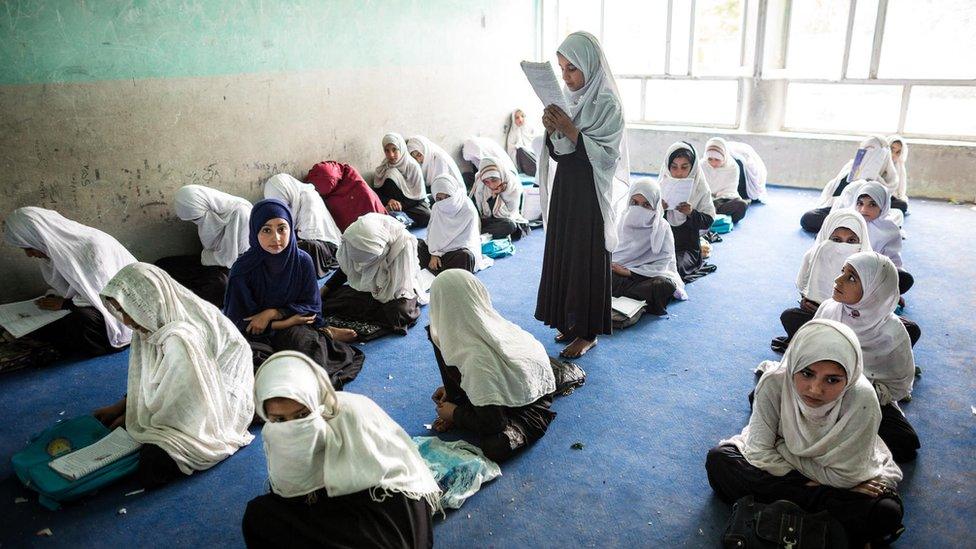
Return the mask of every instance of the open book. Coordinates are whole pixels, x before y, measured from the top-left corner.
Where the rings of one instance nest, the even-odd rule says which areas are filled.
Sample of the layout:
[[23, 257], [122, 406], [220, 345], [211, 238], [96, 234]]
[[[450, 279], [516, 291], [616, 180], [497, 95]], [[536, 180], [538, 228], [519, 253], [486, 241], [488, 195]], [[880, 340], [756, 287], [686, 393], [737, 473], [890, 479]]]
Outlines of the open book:
[[683, 202], [688, 202], [691, 196], [694, 180], [686, 178], [687, 179], [667, 179], [661, 185], [661, 199], [667, 203], [669, 210], [675, 210]]
[[22, 337], [68, 315], [71, 311], [63, 310], [50, 311], [42, 309], [35, 303], [36, 299], [0, 305], [0, 325], [16, 338]]
[[620, 297], [612, 297], [611, 302], [611, 306], [612, 310], [617, 311], [628, 318], [632, 317], [639, 312], [642, 308], [646, 306], [646, 301], [634, 299], [622, 296]]
[[124, 428], [119, 427], [93, 444], [67, 454], [51, 461], [48, 465], [58, 473], [67, 479], [74, 481], [137, 451], [142, 445], [133, 439]]

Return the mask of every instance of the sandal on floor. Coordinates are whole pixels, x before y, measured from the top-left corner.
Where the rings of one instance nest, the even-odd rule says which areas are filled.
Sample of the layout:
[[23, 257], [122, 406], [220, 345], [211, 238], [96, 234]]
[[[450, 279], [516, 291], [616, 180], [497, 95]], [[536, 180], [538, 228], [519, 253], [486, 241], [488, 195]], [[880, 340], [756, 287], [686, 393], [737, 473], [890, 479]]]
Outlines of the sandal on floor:
[[570, 337], [565, 334], [564, 334], [557, 332], [557, 334], [554, 338], [554, 342], [555, 341], [559, 343], [566, 342], [569, 338]]
[[588, 346], [586, 347], [576, 355], [572, 355], [566, 354], [566, 349], [560, 352], [560, 357], [571, 359], [577, 359], [581, 357], [597, 345], [599, 339], [595, 339], [590, 342]]

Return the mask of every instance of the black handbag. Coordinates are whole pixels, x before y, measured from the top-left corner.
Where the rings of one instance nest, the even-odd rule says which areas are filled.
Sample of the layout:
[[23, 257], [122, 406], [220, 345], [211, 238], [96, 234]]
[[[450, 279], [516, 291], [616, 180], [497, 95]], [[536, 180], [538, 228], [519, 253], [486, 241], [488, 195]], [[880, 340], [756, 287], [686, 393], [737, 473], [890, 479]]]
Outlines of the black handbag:
[[809, 513], [790, 501], [781, 500], [768, 504], [757, 503], [751, 495], [742, 498], [734, 504], [732, 515], [723, 536], [723, 547], [730, 549], [764, 549], [768, 548], [799, 549], [846, 549], [848, 546], [846, 534], [842, 525], [827, 512]]

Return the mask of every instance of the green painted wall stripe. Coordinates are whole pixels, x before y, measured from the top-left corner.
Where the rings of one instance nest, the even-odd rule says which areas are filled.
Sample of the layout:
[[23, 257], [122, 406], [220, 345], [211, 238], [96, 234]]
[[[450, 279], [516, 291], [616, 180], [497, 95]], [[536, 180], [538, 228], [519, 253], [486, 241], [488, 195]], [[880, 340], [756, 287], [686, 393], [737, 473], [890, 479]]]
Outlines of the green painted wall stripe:
[[432, 58], [440, 65], [477, 62], [465, 57], [465, 44], [478, 37], [460, 31], [485, 24], [495, 27], [507, 22], [492, 19], [492, 12], [508, 14], [523, 12], [528, 20], [535, 17], [535, 1], [525, 0], [158, 0], [6, 0], [0, 3], [0, 84], [25, 84], [222, 75], [244, 73], [316, 70], [335, 68], [429, 65]]

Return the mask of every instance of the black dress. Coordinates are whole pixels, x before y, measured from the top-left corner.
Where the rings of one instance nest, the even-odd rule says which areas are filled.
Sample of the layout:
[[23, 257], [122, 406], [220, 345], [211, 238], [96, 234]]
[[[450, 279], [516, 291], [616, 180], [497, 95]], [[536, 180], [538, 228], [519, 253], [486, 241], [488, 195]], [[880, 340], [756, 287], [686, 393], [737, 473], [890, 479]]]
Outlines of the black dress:
[[127, 345], [120, 348], [114, 348], [110, 343], [103, 315], [96, 307], [75, 305], [71, 299], [65, 299], [62, 310], [70, 310], [69, 314], [33, 332], [30, 337], [52, 344], [62, 355], [73, 356], [94, 357], [117, 352], [125, 349]]
[[[462, 269], [474, 273], [477, 264], [475, 256], [466, 248], [460, 248], [442, 254], [440, 257], [440, 263], [441, 267], [437, 270], [431, 270], [434, 275], [449, 269]], [[429, 248], [425, 240], [418, 240], [418, 261], [421, 269], [430, 269], [429, 264], [432, 256], [429, 251]]]
[[598, 203], [592, 167], [585, 150], [584, 139], [579, 138], [574, 152], [564, 155], [556, 154], [548, 135], [546, 141], [550, 156], [558, 163], [550, 197], [542, 271], [535, 314], [535, 318], [556, 329], [571, 340], [576, 337], [592, 341], [598, 334], [611, 334], [611, 285], [610, 254], [605, 247], [603, 216]]
[[612, 274], [612, 295], [616, 297], [623, 296], [638, 300], [646, 301], [646, 312], [659, 316], [668, 314], [666, 308], [677, 288], [676, 284], [671, 280], [663, 276], [648, 277], [632, 272], [630, 277], [621, 276], [616, 274]]
[[690, 282], [708, 273], [701, 269], [704, 264], [701, 252], [699, 231], [709, 229], [714, 221], [713, 217], [695, 209], [691, 213], [683, 224], [676, 226], [671, 226], [674, 237], [677, 271], [685, 283]]
[[317, 277], [322, 278], [338, 266], [336, 256], [338, 247], [335, 243], [318, 240], [308, 240], [299, 238], [297, 241], [297, 247], [310, 255], [316, 270]]
[[400, 335], [406, 335], [409, 328], [415, 324], [420, 315], [420, 311], [416, 298], [398, 298], [385, 303], [380, 302], [369, 292], [358, 291], [345, 284], [348, 276], [339, 268], [325, 284], [328, 290], [322, 302], [322, 315], [327, 318], [333, 316], [346, 320], [363, 322], [387, 328]]
[[167, 256], [156, 261], [155, 265], [165, 271], [175, 280], [201, 298], [219, 308], [223, 307], [228, 279], [229, 268], [219, 266], [208, 266], [202, 265], [199, 255]]
[[315, 497], [303, 496], [287, 498], [271, 493], [254, 498], [248, 503], [242, 523], [244, 541], [249, 548], [306, 547], [359, 548], [363, 547], [388, 548], [429, 548], [433, 546], [432, 511], [425, 499], [413, 500], [400, 493], [393, 493], [381, 502], [373, 501], [368, 489], [348, 495], [329, 497], [323, 488], [313, 493]]
[[413, 228], [421, 228], [426, 227], [429, 223], [431, 212], [428, 204], [426, 198], [419, 199], [412, 199], [408, 198], [392, 179], [386, 179], [381, 187], [374, 190], [380, 198], [385, 207], [391, 199], [401, 202], [402, 211], [414, 221]]

